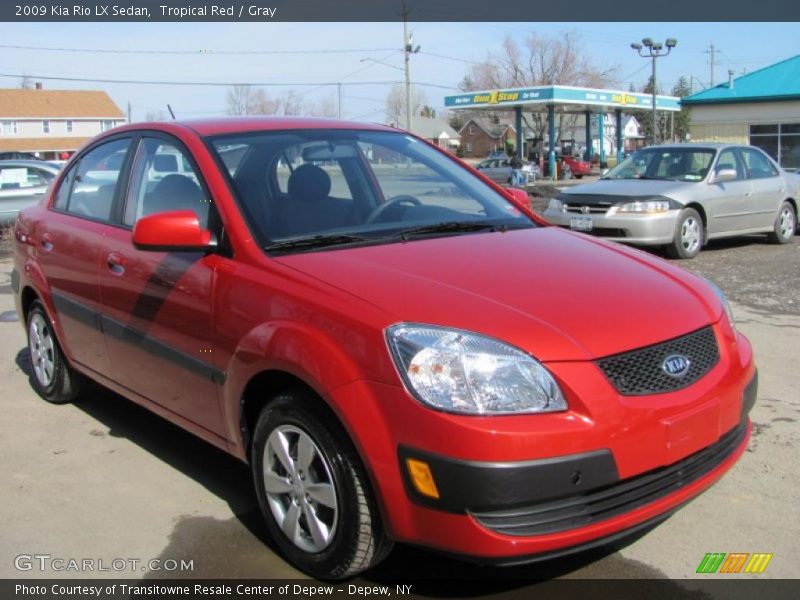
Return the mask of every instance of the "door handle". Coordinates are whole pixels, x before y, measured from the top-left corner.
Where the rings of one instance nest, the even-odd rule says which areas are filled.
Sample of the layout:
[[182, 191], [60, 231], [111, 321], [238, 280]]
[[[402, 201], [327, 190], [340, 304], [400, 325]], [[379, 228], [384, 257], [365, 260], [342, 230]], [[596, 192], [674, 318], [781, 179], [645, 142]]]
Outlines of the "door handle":
[[125, 272], [124, 261], [124, 257], [118, 253], [114, 252], [108, 254], [107, 259], [107, 266], [111, 273], [115, 275], [121, 275]]
[[41, 246], [44, 251], [49, 252], [53, 250], [53, 245], [49, 234], [45, 233], [42, 237]]
[[750, 197], [752, 196], [752, 192], [746, 192], [745, 195], [745, 197]]

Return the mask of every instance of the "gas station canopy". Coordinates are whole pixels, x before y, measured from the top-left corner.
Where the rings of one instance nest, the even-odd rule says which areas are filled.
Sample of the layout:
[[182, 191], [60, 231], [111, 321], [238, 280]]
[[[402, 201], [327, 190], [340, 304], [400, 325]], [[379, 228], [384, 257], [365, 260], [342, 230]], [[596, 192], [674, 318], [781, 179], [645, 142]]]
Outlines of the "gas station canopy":
[[[547, 112], [549, 146], [548, 157], [550, 173], [555, 173], [555, 113], [585, 114], [587, 148], [591, 149], [591, 115], [598, 115], [598, 136], [603, 138], [603, 113], [613, 110], [616, 116], [617, 159], [621, 160], [622, 136], [622, 110], [640, 110], [653, 111], [653, 99], [651, 94], [558, 85], [475, 91], [445, 97], [445, 107], [456, 110], [487, 111], [513, 110], [515, 114], [516, 150], [522, 159], [522, 111]], [[656, 95], [656, 111], [677, 112], [681, 110], [680, 97]], [[602, 161], [604, 152], [602, 143], [600, 143]]]
[[[604, 109], [652, 110], [652, 96], [648, 94], [557, 85], [526, 88], [518, 88], [472, 92], [445, 97], [445, 106], [454, 109], [462, 108], [495, 110], [502, 109], [511, 109], [520, 105], [524, 110], [530, 108], [535, 110], [536, 105], [554, 105], [558, 112], [604, 112]], [[656, 95], [656, 109], [662, 111], [681, 111], [679, 97]]]

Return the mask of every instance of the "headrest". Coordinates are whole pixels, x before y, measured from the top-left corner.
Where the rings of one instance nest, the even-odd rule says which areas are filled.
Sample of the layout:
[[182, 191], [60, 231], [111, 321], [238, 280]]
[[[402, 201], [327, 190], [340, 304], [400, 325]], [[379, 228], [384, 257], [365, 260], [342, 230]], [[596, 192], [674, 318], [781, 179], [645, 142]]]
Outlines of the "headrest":
[[331, 189], [331, 180], [329, 175], [321, 168], [315, 165], [309, 164], [303, 164], [293, 171], [288, 181], [288, 193], [291, 199], [301, 201], [313, 202], [321, 200], [328, 197]]

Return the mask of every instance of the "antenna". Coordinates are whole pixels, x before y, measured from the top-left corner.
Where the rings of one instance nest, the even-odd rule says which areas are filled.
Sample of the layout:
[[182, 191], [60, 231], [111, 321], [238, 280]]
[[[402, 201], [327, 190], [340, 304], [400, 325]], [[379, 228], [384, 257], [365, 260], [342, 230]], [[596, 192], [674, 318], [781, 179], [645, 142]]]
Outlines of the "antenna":
[[170, 114], [173, 120], [177, 119], [173, 110], [170, 105], [171, 104], [167, 104], [167, 107]]

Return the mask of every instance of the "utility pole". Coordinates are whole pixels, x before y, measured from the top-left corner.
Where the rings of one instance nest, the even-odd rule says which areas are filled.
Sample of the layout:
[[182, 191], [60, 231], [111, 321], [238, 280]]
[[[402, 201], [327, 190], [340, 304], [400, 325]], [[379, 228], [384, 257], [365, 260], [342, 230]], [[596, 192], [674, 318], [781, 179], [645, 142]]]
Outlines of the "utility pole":
[[408, 31], [408, 17], [411, 11], [407, 9], [404, 2], [401, 14], [403, 21], [404, 49], [405, 64], [404, 66], [405, 76], [406, 116], [406, 130], [410, 132], [412, 127], [412, 104], [410, 70], [410, 58], [411, 54], [419, 53], [420, 45], [414, 47], [412, 38]]
[[127, 121], [129, 125], [131, 122], [131, 118], [132, 112], [131, 105], [130, 101], [128, 101], [127, 106]]
[[342, 119], [342, 84], [340, 81], [338, 84], [337, 82], [338, 98], [338, 119]]
[[715, 62], [716, 54], [720, 54], [721, 52], [718, 48], [717, 50], [712, 42], [708, 49], [703, 52], [710, 55], [710, 86], [713, 87], [714, 86], [715, 72]]

